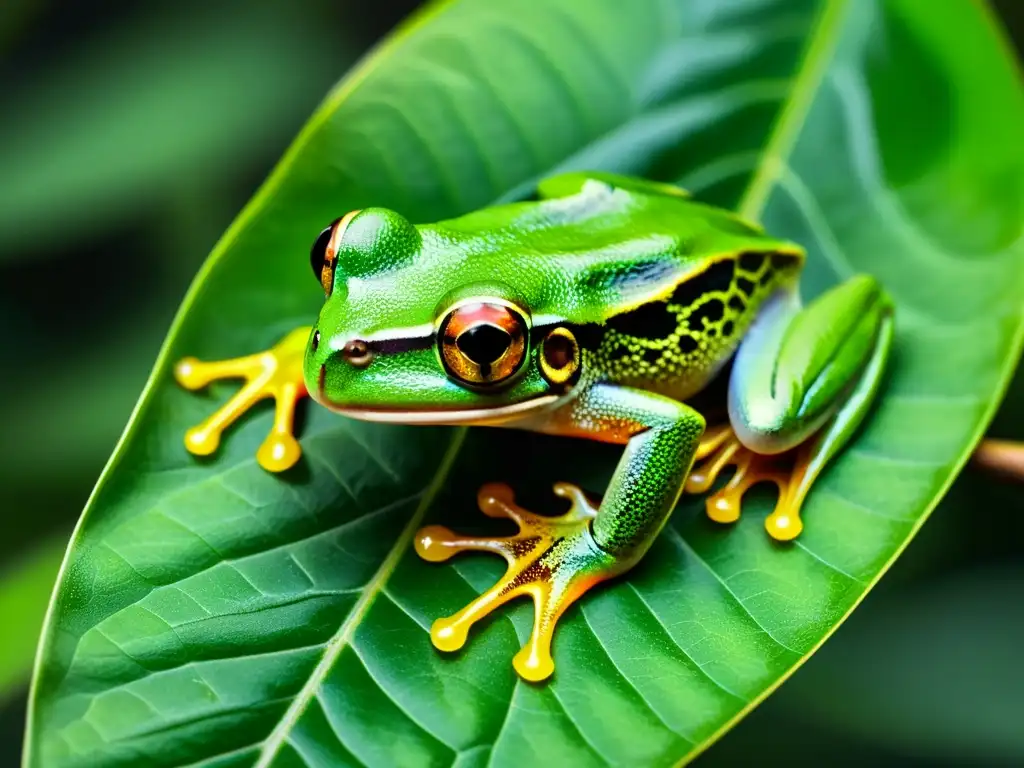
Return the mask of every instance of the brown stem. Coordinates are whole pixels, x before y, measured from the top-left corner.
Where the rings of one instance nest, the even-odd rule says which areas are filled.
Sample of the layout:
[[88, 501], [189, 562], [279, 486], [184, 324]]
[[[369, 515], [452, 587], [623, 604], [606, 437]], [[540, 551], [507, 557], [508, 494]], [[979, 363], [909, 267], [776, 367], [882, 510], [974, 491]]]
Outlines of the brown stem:
[[994, 439], [986, 439], [979, 445], [972, 458], [973, 463], [980, 468], [1006, 478], [1020, 482], [1024, 482], [1024, 442], [1018, 442]]

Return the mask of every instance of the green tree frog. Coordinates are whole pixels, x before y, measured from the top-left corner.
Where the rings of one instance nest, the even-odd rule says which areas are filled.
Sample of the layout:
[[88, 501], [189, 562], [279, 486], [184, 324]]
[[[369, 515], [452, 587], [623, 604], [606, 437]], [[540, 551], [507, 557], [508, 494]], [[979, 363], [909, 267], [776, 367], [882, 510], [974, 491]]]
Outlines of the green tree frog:
[[[258, 399], [271, 396], [278, 402], [273, 429], [257, 454], [261, 466], [274, 472], [288, 469], [301, 455], [292, 431], [294, 404], [307, 392], [318, 403], [345, 416], [388, 423], [504, 426], [623, 445], [623, 454], [599, 504], [569, 483], [554, 486], [572, 507], [560, 517], [540, 516], [518, 506], [508, 485], [492, 484], [479, 489], [478, 504], [486, 516], [510, 518], [520, 529], [515, 536], [467, 537], [440, 526], [424, 527], [416, 536], [415, 550], [428, 561], [442, 561], [468, 549], [497, 553], [509, 562], [505, 577], [453, 616], [435, 620], [430, 636], [436, 648], [450, 652], [465, 644], [471, 624], [512, 598], [528, 594], [536, 604], [532, 635], [512, 663], [523, 679], [544, 680], [555, 671], [550, 648], [556, 624], [567, 608], [593, 585], [629, 570], [647, 553], [683, 491], [704, 493], [727, 465], [736, 468], [728, 484], [707, 499], [707, 514], [720, 524], [737, 520], [745, 489], [764, 479], [779, 485], [779, 499], [765, 526], [772, 538], [786, 542], [801, 533], [800, 507], [814, 481], [862, 421], [879, 388], [894, 333], [893, 303], [872, 276], [854, 276], [803, 307], [797, 291], [804, 251], [723, 209], [701, 204], [674, 186], [612, 174], [573, 172], [541, 180], [532, 200], [500, 205], [434, 224], [414, 225], [394, 211], [377, 207], [350, 212], [323, 231], [312, 248], [312, 267], [327, 297], [314, 326], [295, 330], [268, 352], [227, 361], [182, 360], [176, 367], [177, 380], [190, 390], [227, 376], [247, 379], [240, 392], [212, 417], [186, 433], [186, 448], [198, 455], [215, 451], [222, 431]], [[721, 381], [726, 419], [708, 428], [693, 399]]]

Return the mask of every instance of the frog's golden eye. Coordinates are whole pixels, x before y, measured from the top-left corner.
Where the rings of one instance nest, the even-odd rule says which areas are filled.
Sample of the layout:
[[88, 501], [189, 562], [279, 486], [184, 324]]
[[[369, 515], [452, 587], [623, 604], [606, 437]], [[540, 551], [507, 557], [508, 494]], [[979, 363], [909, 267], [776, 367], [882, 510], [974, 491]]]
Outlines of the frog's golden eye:
[[310, 262], [314, 274], [321, 283], [326, 296], [330, 296], [333, 286], [337, 251], [346, 227], [351, 220], [359, 211], [355, 210], [337, 219], [320, 233], [312, 246], [310, 254]]
[[556, 386], [564, 386], [572, 384], [579, 373], [581, 361], [581, 355], [579, 345], [573, 334], [568, 328], [558, 327], [551, 331], [544, 339], [540, 347], [539, 361], [541, 373], [548, 382]]
[[447, 374], [460, 383], [475, 385], [494, 385], [507, 380], [519, 370], [526, 358], [528, 323], [523, 313], [511, 304], [482, 300], [463, 303], [448, 311], [438, 329], [438, 342], [441, 359]]

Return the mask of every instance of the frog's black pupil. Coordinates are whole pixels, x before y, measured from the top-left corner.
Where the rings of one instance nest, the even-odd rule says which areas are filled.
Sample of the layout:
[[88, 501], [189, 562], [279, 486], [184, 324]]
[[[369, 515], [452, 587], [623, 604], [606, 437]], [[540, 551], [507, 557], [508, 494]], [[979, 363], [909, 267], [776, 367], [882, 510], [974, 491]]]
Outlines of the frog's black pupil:
[[323, 268], [326, 260], [327, 249], [332, 235], [333, 224], [323, 230], [319, 235], [312, 247], [310, 255], [310, 261], [314, 275], [319, 282], [321, 280]]
[[458, 336], [456, 343], [461, 352], [472, 361], [478, 365], [487, 365], [496, 361], [506, 352], [512, 341], [511, 336], [505, 331], [490, 324], [480, 324], [466, 330]]

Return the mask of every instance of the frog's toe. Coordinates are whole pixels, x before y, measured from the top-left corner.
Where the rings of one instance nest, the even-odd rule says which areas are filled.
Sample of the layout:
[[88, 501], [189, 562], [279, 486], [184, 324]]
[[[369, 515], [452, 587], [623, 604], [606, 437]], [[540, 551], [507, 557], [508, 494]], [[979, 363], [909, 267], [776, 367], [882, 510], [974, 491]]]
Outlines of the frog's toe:
[[463, 550], [487, 551], [502, 555], [509, 565], [504, 577], [454, 615], [436, 620], [431, 629], [432, 643], [442, 651], [455, 651], [464, 645], [473, 624], [513, 598], [525, 595], [532, 597], [535, 607], [534, 624], [529, 641], [513, 659], [513, 665], [520, 676], [531, 681], [542, 681], [555, 671], [550, 649], [555, 628], [564, 611], [593, 585], [620, 572], [616, 558], [599, 548], [590, 531], [590, 523], [596, 515], [596, 509], [577, 486], [561, 483], [555, 486], [555, 493], [572, 501], [571, 510], [556, 518], [537, 515], [516, 505], [511, 490], [506, 485], [496, 484], [484, 486], [477, 497], [480, 508], [487, 516], [509, 518], [518, 524], [519, 533], [506, 537], [464, 537], [440, 526], [429, 526], [420, 530], [416, 538], [416, 551], [425, 559], [435, 562], [446, 560]]
[[275, 399], [275, 414], [272, 429], [257, 452], [257, 461], [265, 469], [272, 472], [280, 472], [294, 465], [301, 455], [301, 449], [293, 434], [295, 409], [298, 401], [306, 394], [303, 378], [302, 365], [306, 342], [311, 329], [307, 327], [294, 330], [270, 350], [252, 355], [220, 361], [201, 361], [191, 356], [180, 360], [174, 370], [176, 381], [186, 389], [195, 390], [217, 380], [240, 378], [246, 382], [231, 399], [204, 421], [188, 430], [185, 435], [185, 447], [193, 455], [206, 456], [216, 452], [223, 432], [259, 401], [268, 398]]
[[775, 510], [765, 519], [765, 528], [771, 537], [780, 541], [788, 541], [796, 538], [802, 531], [801, 508], [809, 486], [804, 481], [807, 468], [807, 452], [800, 450], [777, 456], [766, 456], [755, 453], [744, 447], [729, 428], [727, 435], [708, 451], [704, 460], [693, 468], [686, 482], [685, 491], [692, 494], [703, 493], [709, 490], [724, 469], [731, 466], [735, 468], [735, 472], [727, 484], [706, 499], [706, 511], [709, 518], [720, 523], [734, 523], [741, 515], [743, 498], [748, 489], [761, 482], [773, 482], [780, 490]]

